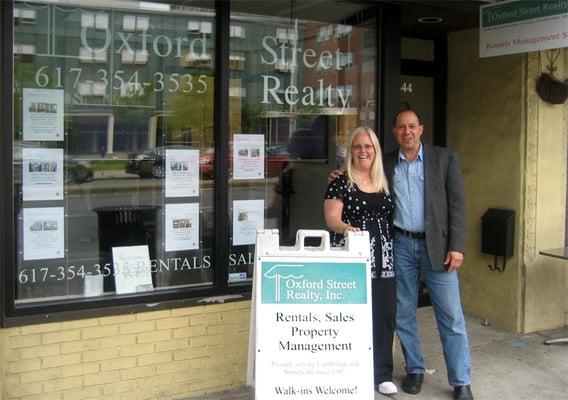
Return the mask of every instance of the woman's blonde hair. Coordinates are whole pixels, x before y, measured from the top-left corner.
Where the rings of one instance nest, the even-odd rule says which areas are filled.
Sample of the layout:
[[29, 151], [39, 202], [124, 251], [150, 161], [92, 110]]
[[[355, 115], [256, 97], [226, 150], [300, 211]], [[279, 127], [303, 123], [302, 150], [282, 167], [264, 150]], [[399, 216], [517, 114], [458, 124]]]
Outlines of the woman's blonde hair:
[[389, 193], [388, 182], [384, 171], [382, 159], [382, 151], [375, 132], [370, 127], [357, 127], [350, 135], [348, 139], [346, 156], [345, 161], [345, 167], [349, 182], [350, 188], [355, 181], [356, 175], [352, 157], [352, 144], [358, 134], [367, 134], [375, 149], [375, 157], [371, 166], [371, 180], [378, 192], [382, 192]]

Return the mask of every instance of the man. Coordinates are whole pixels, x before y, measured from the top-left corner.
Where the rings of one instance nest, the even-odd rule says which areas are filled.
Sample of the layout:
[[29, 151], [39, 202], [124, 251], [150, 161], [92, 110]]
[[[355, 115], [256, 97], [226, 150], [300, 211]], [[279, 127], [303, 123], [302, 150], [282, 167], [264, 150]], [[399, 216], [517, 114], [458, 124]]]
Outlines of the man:
[[446, 149], [422, 144], [420, 140], [424, 129], [417, 113], [411, 109], [401, 111], [396, 115], [392, 132], [400, 148], [385, 158], [385, 169], [395, 200], [395, 209], [393, 222], [394, 238], [394, 251], [397, 298], [397, 334], [401, 342], [406, 364], [407, 374], [401, 385], [403, 391], [413, 394], [420, 393], [425, 369], [418, 333], [416, 314], [420, 275], [426, 284], [434, 309], [448, 374], [449, 385], [453, 386], [454, 399], [459, 400], [473, 399], [470, 387], [471, 379], [470, 371], [471, 365], [467, 335], [460, 297], [457, 271], [463, 262], [466, 230], [465, 211], [465, 197], [459, 162], [456, 155]]

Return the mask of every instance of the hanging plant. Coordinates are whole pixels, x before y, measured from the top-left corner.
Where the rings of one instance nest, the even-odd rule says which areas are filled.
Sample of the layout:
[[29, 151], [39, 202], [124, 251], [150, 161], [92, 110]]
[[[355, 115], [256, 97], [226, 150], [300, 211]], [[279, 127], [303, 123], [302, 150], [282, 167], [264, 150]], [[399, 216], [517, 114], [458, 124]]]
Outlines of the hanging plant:
[[[560, 54], [560, 49], [546, 50], [546, 54], [548, 61], [546, 68], [549, 72], [542, 72], [536, 82], [536, 91], [543, 101], [552, 104], [562, 104], [568, 99], [568, 80], [562, 81], [558, 79], [554, 76], [554, 73], [558, 68], [554, 65]], [[540, 53], [539, 54], [539, 65], [540, 63]]]

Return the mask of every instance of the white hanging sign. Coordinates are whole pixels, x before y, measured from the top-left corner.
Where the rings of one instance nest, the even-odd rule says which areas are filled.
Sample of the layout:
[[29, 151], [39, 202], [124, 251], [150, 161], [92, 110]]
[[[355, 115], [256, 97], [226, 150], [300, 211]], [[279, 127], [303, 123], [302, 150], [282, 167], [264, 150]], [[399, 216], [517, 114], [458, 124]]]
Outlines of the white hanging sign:
[[480, 7], [480, 43], [479, 54], [480, 58], [495, 56], [568, 47], [568, 0], [538, 0], [524, 1], [513, 0], [484, 5]]

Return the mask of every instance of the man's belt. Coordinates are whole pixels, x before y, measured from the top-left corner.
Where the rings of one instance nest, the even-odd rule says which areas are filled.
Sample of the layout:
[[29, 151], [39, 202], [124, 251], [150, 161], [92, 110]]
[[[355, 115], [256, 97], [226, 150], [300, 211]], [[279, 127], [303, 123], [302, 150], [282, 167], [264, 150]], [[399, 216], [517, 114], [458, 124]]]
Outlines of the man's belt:
[[393, 229], [397, 232], [412, 239], [421, 239], [419, 240], [425, 239], [425, 232], [414, 232], [405, 230], [400, 228], [394, 225]]

